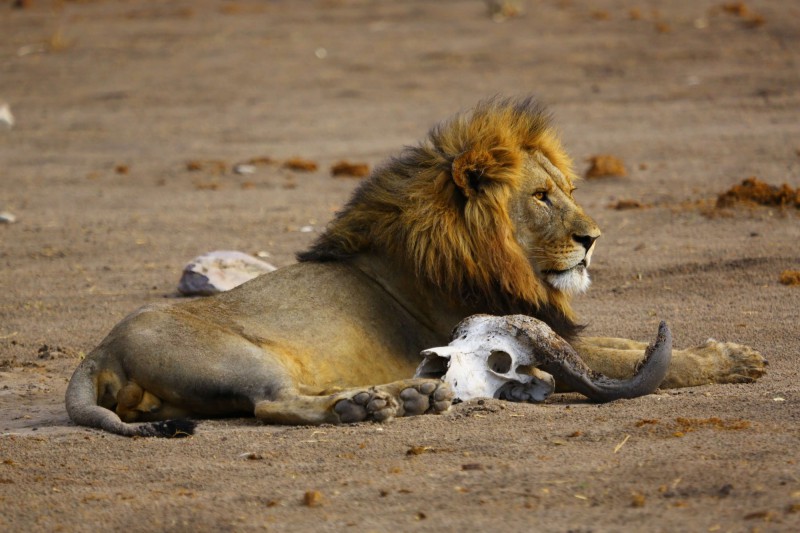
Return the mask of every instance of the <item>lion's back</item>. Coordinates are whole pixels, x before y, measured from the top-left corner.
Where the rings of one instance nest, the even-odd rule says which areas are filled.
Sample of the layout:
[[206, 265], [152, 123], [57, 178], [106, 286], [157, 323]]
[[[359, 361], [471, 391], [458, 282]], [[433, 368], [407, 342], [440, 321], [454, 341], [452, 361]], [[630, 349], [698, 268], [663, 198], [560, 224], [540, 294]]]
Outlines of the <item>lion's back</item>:
[[321, 358], [335, 358], [344, 352], [364, 353], [364, 357], [381, 358], [381, 353], [391, 358], [416, 358], [420, 350], [444, 339], [433, 339], [425, 335], [426, 330], [375, 282], [349, 264], [336, 262], [304, 262], [282, 268], [254, 279], [230, 291], [210, 297], [180, 304], [176, 309], [224, 326], [258, 344], [286, 352], [305, 353], [319, 364]]

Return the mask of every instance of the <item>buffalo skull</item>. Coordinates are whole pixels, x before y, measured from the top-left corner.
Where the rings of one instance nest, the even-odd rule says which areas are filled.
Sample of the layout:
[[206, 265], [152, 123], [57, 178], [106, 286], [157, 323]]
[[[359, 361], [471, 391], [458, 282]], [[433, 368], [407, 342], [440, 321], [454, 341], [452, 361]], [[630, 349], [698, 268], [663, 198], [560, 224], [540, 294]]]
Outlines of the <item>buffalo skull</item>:
[[440, 378], [452, 387], [456, 398], [466, 400], [482, 397], [521, 401], [542, 402], [553, 393], [556, 381], [596, 401], [609, 401], [621, 398], [632, 398], [653, 392], [665, 377], [671, 356], [671, 335], [665, 323], [661, 323], [656, 341], [645, 351], [645, 357], [633, 377], [627, 380], [612, 379], [592, 371], [580, 358], [573, 348], [542, 321], [523, 315], [498, 316], [474, 315], [465, 319], [455, 327], [450, 345], [425, 350], [421, 352], [424, 357], [414, 377]]

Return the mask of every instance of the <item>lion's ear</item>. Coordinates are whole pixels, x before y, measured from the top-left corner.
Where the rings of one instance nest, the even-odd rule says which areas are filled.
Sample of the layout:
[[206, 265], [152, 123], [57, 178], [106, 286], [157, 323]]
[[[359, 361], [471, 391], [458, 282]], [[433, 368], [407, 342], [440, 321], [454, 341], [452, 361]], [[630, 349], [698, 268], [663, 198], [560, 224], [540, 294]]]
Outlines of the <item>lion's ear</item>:
[[468, 198], [479, 192], [484, 182], [488, 179], [487, 172], [492, 163], [492, 159], [490, 154], [473, 150], [467, 150], [456, 157], [452, 164], [451, 170], [453, 181]]

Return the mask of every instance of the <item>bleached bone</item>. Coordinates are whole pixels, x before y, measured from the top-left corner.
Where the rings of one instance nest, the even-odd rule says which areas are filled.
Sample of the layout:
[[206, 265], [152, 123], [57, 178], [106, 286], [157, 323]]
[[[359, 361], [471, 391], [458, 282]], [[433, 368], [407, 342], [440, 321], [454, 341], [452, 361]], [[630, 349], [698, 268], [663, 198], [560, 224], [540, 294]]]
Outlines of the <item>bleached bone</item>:
[[[462, 322], [456, 329], [451, 343], [447, 346], [425, 350], [421, 353], [425, 358], [417, 369], [415, 377], [440, 378], [451, 386], [456, 398], [466, 401], [475, 398], [498, 398], [542, 402], [554, 391], [555, 382], [552, 376], [535, 368], [534, 351], [525, 349], [517, 339], [499, 330], [497, 317], [478, 315]], [[502, 393], [509, 393], [508, 398]]]
[[447, 346], [428, 349], [420, 353], [425, 356], [414, 377], [439, 378], [451, 385], [457, 399], [466, 400], [483, 397], [522, 401], [542, 402], [553, 393], [556, 380], [570, 389], [583, 394], [593, 400], [602, 402], [623, 398], [632, 398], [653, 392], [665, 378], [671, 355], [671, 334], [664, 321], [660, 324], [657, 339], [645, 352], [645, 357], [633, 377], [627, 380], [612, 379], [591, 370], [580, 358], [572, 347], [543, 322], [525, 315], [496, 316], [486, 315], [474, 315], [461, 321], [453, 331], [451, 343]]

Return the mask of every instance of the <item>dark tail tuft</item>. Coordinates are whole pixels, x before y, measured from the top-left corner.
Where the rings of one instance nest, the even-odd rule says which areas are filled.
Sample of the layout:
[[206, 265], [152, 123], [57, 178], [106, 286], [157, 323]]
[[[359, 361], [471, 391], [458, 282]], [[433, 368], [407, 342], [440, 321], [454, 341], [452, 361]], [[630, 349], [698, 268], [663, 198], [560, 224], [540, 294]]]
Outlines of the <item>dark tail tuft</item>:
[[187, 419], [179, 419], [175, 420], [171, 420], [155, 422], [144, 424], [139, 427], [140, 431], [140, 436], [147, 437], [178, 438], [183, 438], [193, 435], [196, 425], [195, 421]]

